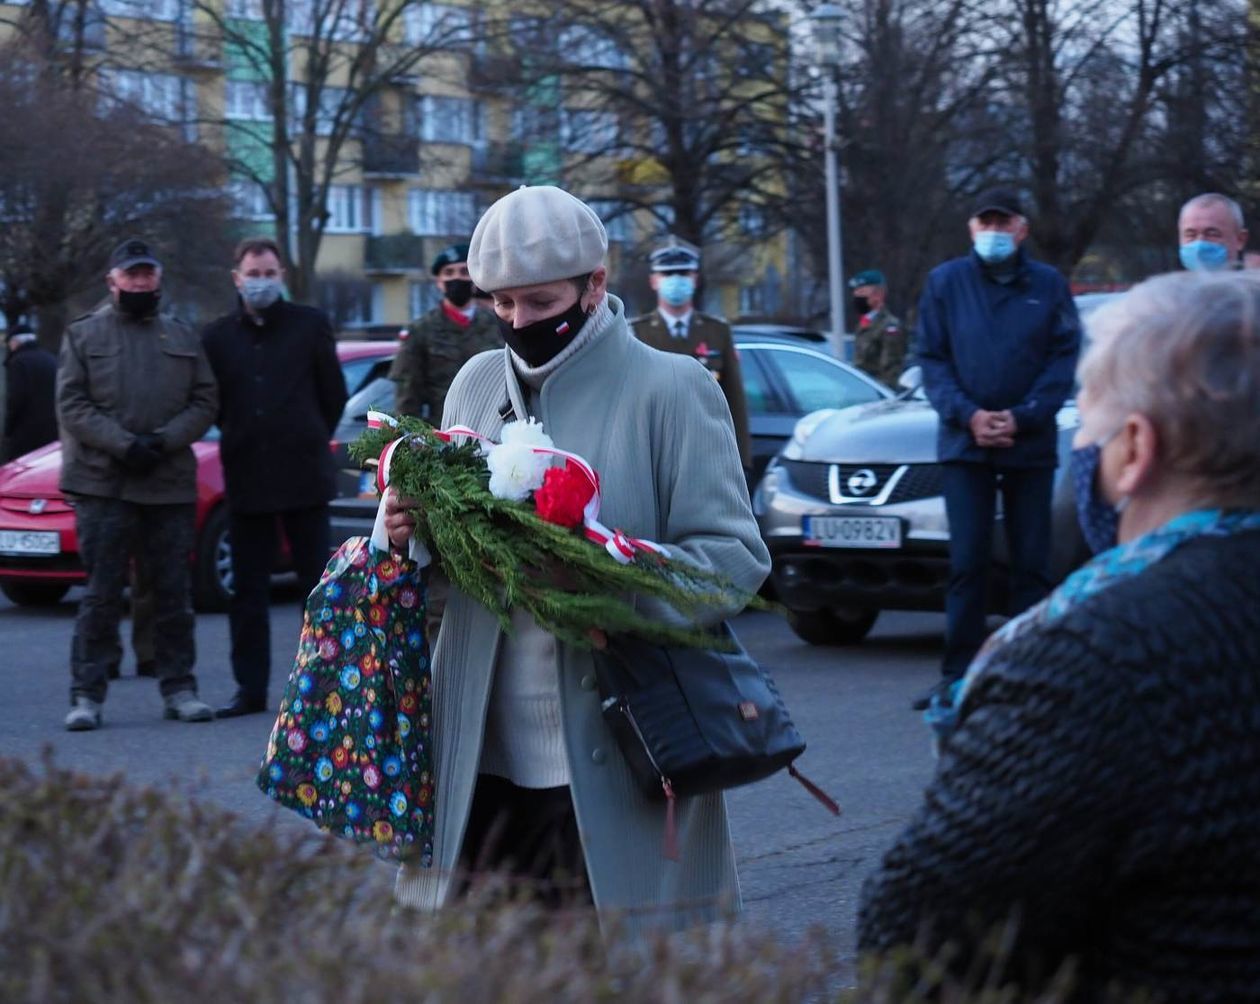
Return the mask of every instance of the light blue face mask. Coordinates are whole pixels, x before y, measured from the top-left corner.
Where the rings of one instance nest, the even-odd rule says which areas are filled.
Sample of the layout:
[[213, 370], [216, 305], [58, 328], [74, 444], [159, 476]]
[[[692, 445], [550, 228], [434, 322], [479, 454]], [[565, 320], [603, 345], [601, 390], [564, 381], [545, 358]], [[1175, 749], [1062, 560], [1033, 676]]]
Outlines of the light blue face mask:
[[991, 230], [982, 230], [975, 234], [973, 241], [973, 246], [977, 255], [985, 262], [990, 264], [1002, 262], [1012, 257], [1016, 250], [1016, 245], [1013, 235], [1007, 232]]
[[1179, 252], [1180, 261], [1184, 268], [1191, 271], [1218, 271], [1228, 266], [1229, 254], [1227, 247], [1221, 244], [1200, 239], [1180, 245]]
[[670, 305], [676, 307], [683, 306], [692, 300], [695, 290], [695, 281], [691, 276], [679, 274], [669, 274], [662, 278], [659, 287], [660, 296]]

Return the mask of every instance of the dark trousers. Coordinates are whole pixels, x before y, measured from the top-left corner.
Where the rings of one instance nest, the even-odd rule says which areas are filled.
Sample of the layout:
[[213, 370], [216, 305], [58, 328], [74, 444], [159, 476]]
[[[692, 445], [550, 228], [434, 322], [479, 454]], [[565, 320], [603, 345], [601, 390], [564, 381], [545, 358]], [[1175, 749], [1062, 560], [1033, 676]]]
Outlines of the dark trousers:
[[248, 698], [266, 699], [270, 670], [270, 621], [269, 614], [270, 580], [282, 530], [288, 542], [293, 564], [303, 596], [307, 595], [317, 584], [330, 556], [329, 514], [327, 504], [313, 507], [274, 513], [231, 513], [229, 522], [233, 583], [233, 593], [229, 611], [232, 669], [238, 688]]
[[576, 817], [568, 786], [542, 789], [522, 788], [503, 778], [482, 774], [478, 778], [460, 856], [461, 881], [458, 894], [465, 896], [478, 876], [509, 877], [512, 893], [523, 893], [550, 908], [593, 904]]
[[1050, 589], [1048, 568], [1051, 530], [1051, 506], [1054, 472], [1052, 468], [1000, 469], [978, 463], [947, 463], [942, 465], [944, 493], [950, 530], [950, 573], [946, 596], [947, 627], [942, 675], [953, 678], [962, 675], [986, 638], [987, 595], [997, 492], [1001, 492], [1009, 561], [1009, 614], [1016, 615], [1042, 599]]
[[72, 697], [82, 695], [99, 702], [105, 700], [109, 668], [116, 667], [120, 657], [119, 636], [123, 592], [134, 551], [149, 575], [154, 601], [152, 624], [153, 653], [162, 696], [197, 688], [192, 670], [195, 660], [194, 616], [191, 609], [189, 557], [194, 537], [194, 505], [145, 505], [101, 497], [77, 497], [74, 505], [80, 553], [89, 579], [76, 619], [71, 657]]

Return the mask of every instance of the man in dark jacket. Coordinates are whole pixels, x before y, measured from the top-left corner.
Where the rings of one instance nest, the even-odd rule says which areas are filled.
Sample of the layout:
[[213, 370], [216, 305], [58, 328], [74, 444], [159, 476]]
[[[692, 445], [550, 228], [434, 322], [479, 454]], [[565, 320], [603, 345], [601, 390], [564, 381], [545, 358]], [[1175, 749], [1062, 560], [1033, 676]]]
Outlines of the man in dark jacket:
[[503, 342], [491, 305], [474, 303], [474, 287], [468, 273], [466, 243], [447, 247], [437, 255], [431, 266], [435, 284], [442, 293], [442, 300], [436, 307], [409, 325], [406, 338], [392, 364], [390, 376], [397, 384], [396, 411], [417, 416], [437, 425], [441, 420], [446, 394], [457, 372], [473, 356], [483, 351], [502, 348]]
[[273, 561], [279, 545], [278, 528], [283, 529], [303, 593], [316, 585], [331, 552], [328, 503], [335, 495], [335, 466], [328, 444], [348, 397], [328, 316], [316, 308], [294, 304], [283, 298], [284, 273], [277, 244], [266, 238], [250, 238], [237, 245], [233, 278], [239, 294], [238, 310], [209, 324], [202, 341], [220, 387], [219, 421], [232, 556], [233, 596], [230, 608], [231, 659], [238, 692], [218, 713], [221, 718], [266, 711], [270, 665], [269, 590]]
[[35, 334], [25, 327], [15, 327], [7, 336], [6, 377], [6, 399], [3, 441], [0, 445], [0, 463], [4, 463], [56, 440], [58, 435], [55, 405], [56, 357], [38, 344]]
[[[1055, 269], [1031, 260], [1020, 247], [1029, 230], [1016, 195], [995, 189], [981, 196], [969, 217], [973, 253], [941, 265], [931, 272], [921, 298], [917, 342], [926, 394], [940, 417], [938, 447], [950, 532], [950, 573], [946, 597], [947, 630], [940, 691], [961, 676], [985, 638], [986, 597], [997, 491], [1001, 491], [1010, 570], [1010, 614], [1020, 613], [1047, 593], [1053, 476], [1057, 461], [1057, 412], [1071, 391], [1080, 338], [1080, 324], [1067, 283]], [[931, 693], [916, 698], [915, 708], [927, 707]]]
[[190, 446], [209, 428], [218, 405], [214, 377], [195, 334], [176, 319], [158, 313], [162, 268], [146, 241], [132, 237], [115, 249], [107, 279], [111, 296], [109, 302], [71, 324], [62, 342], [57, 382], [57, 409], [63, 450], [60, 487], [73, 502], [79, 546], [88, 577], [75, 626], [72, 650], [72, 708], [64, 723], [72, 732], [99, 728], [110, 666], [116, 665], [123, 589], [134, 548], [150, 574], [156, 606], [153, 625], [156, 668], [167, 717], [188, 721], [209, 721], [213, 710], [198, 698], [193, 671], [195, 645], [188, 556], [193, 546], [197, 461]]

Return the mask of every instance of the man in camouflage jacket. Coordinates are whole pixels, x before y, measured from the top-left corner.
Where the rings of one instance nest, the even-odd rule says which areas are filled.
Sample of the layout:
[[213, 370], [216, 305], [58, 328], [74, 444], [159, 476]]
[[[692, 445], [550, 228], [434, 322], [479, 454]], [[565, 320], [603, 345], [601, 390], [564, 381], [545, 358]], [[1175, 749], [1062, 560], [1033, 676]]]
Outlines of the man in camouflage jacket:
[[467, 270], [467, 245], [454, 245], [442, 251], [433, 262], [431, 270], [443, 298], [438, 306], [413, 322], [408, 328], [408, 334], [391, 368], [390, 377], [397, 383], [396, 412], [422, 417], [435, 425], [440, 422], [446, 394], [455, 375], [468, 359], [480, 352], [503, 347], [503, 342], [492, 311], [480, 308], [473, 302], [473, 285]]
[[881, 271], [870, 269], [858, 273], [848, 282], [853, 294], [853, 307], [859, 318], [854, 348], [854, 364], [889, 387], [896, 388], [898, 380], [905, 367], [907, 348], [907, 334], [901, 323], [886, 307], [887, 290], [885, 278]]

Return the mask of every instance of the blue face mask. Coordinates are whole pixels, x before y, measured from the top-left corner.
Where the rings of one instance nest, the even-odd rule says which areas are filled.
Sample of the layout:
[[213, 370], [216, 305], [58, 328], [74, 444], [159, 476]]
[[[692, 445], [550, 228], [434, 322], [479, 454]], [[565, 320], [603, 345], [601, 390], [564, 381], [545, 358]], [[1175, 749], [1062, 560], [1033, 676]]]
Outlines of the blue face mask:
[[670, 274], [663, 277], [659, 285], [659, 291], [662, 298], [671, 306], [680, 307], [690, 302], [694, 296], [695, 288], [695, 281], [691, 276], [679, 274]]
[[1193, 271], [1217, 271], [1226, 267], [1229, 259], [1229, 252], [1227, 247], [1221, 244], [1204, 240], [1197, 240], [1180, 245], [1179, 252], [1180, 261], [1185, 269]]
[[1070, 460], [1077, 516], [1084, 539], [1091, 552], [1096, 554], [1117, 546], [1120, 514], [1127, 505], [1127, 498], [1113, 506], [1100, 496], [1097, 490], [1097, 475], [1103, 447], [1120, 431], [1118, 430], [1096, 442], [1072, 450]]
[[973, 244], [976, 253], [984, 262], [992, 264], [1004, 261], [1012, 257], [1016, 250], [1016, 245], [1013, 235], [1007, 232], [990, 230], [982, 230], [974, 235]]

